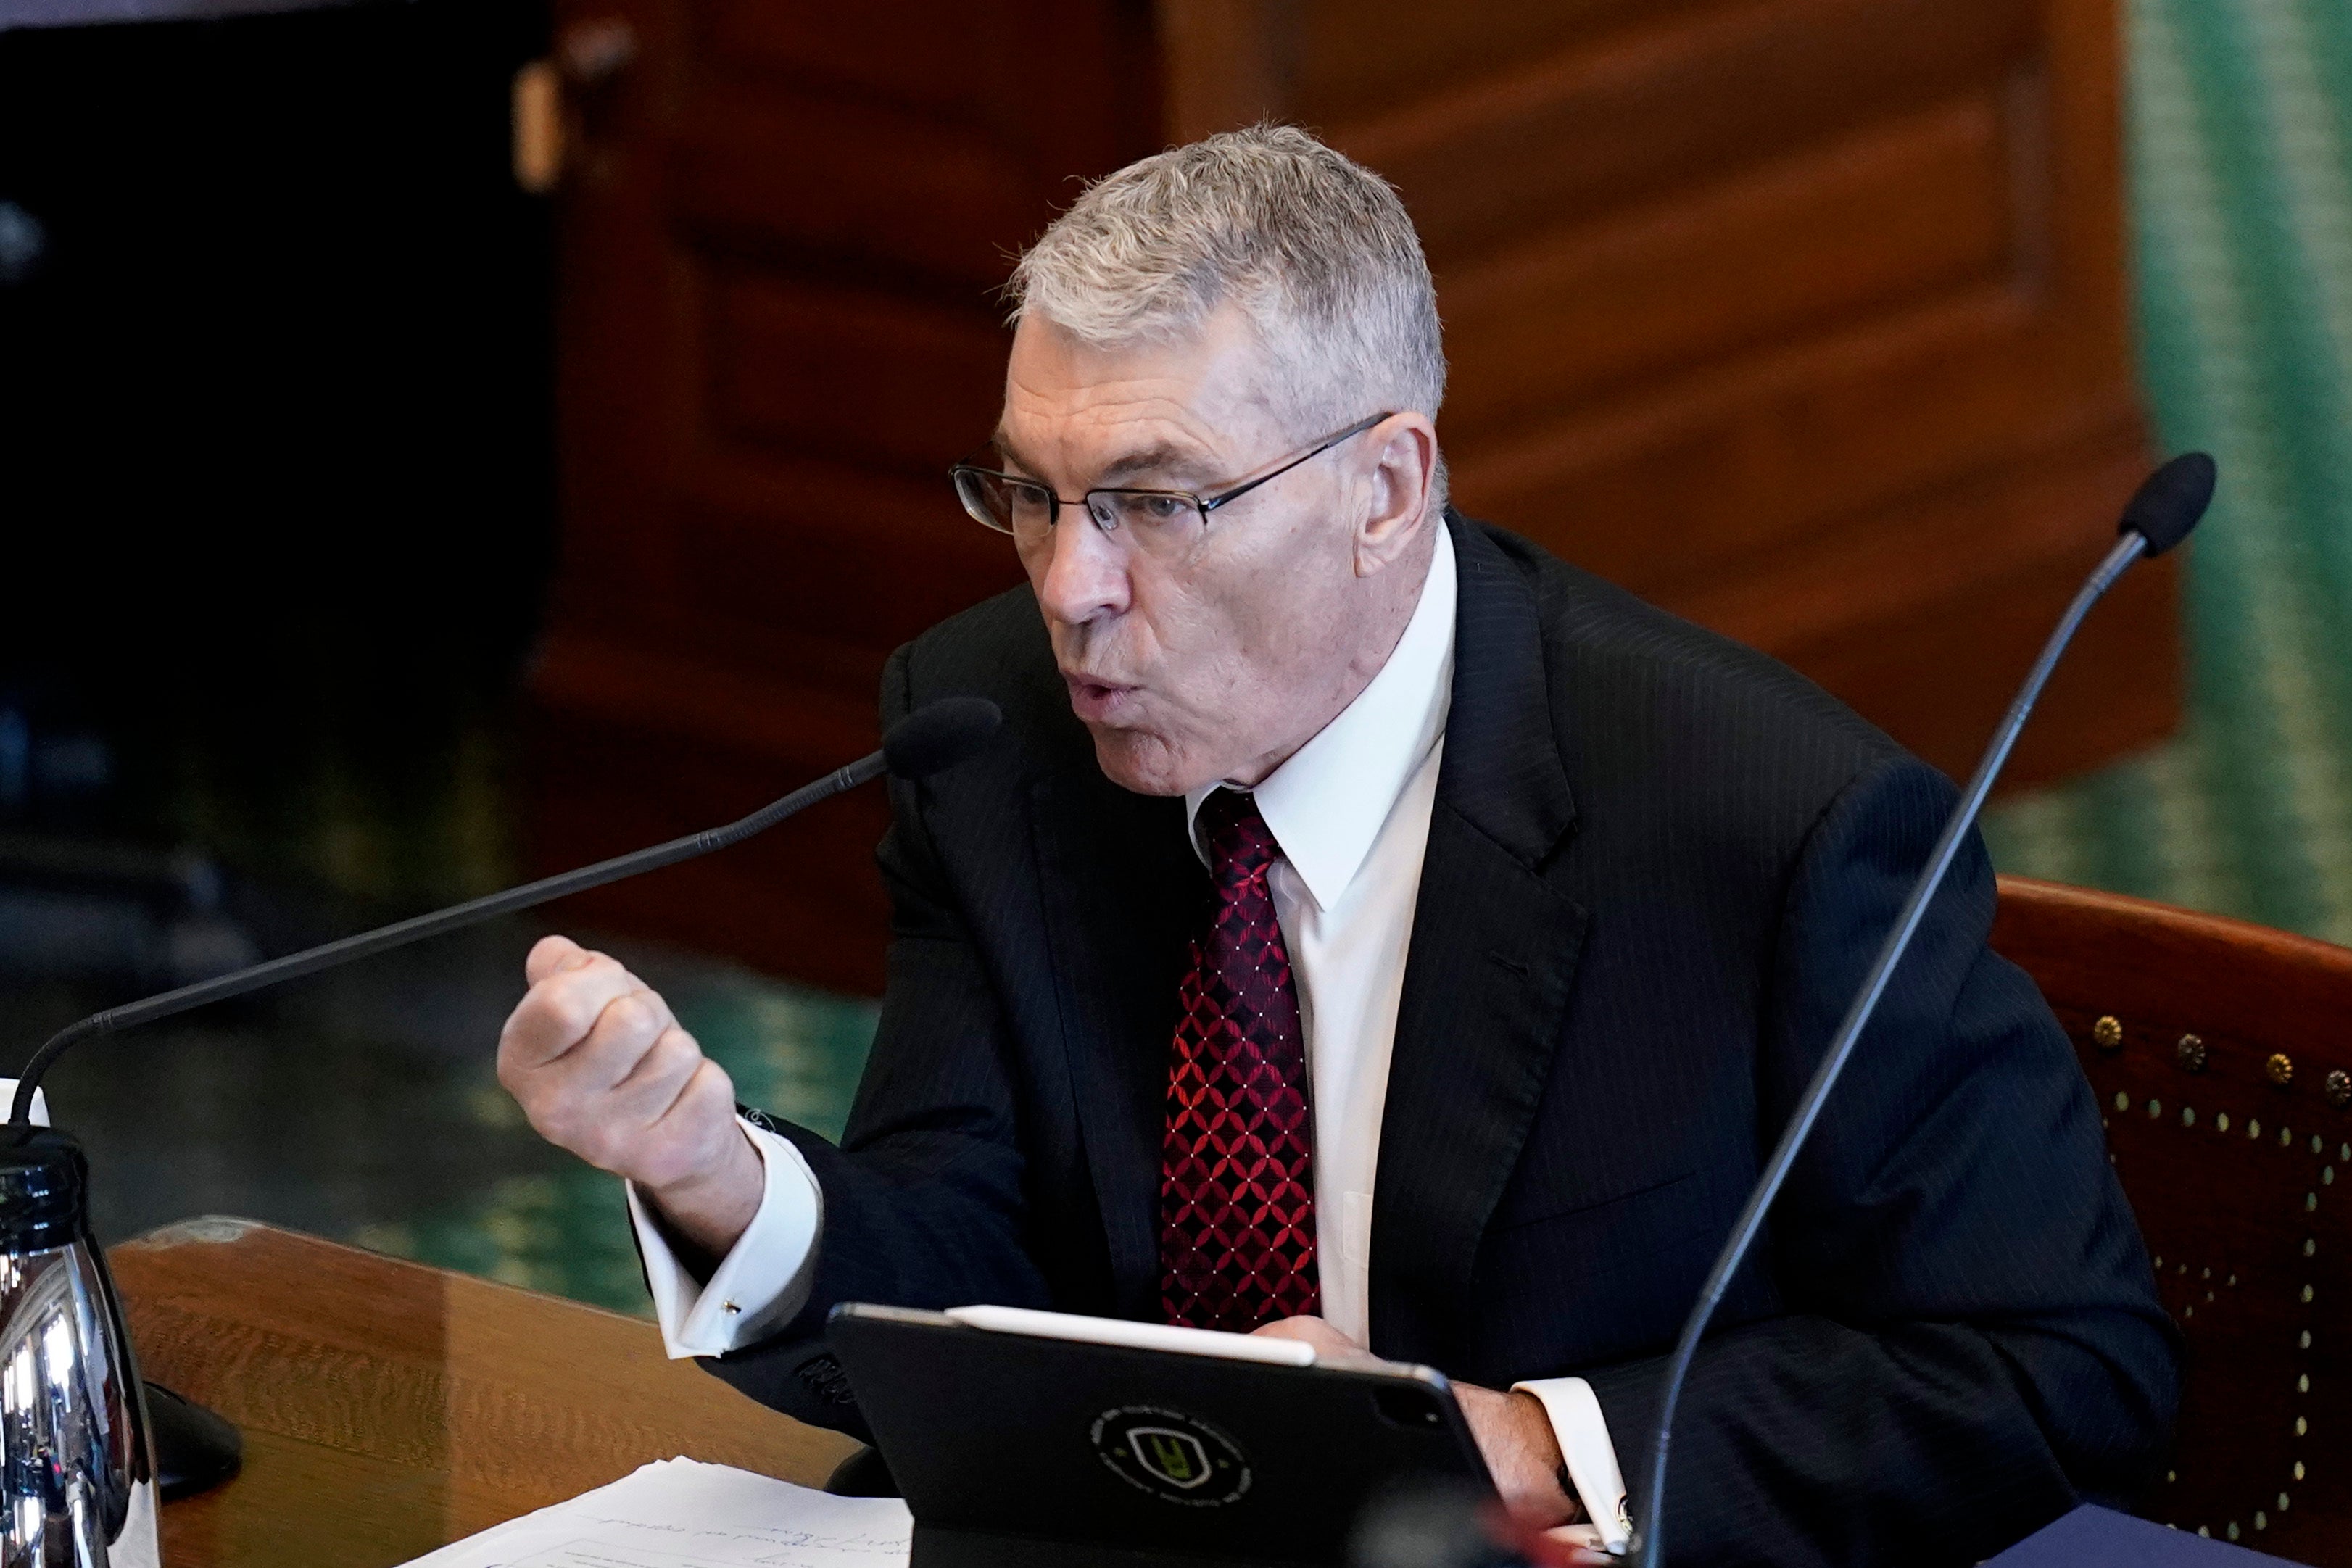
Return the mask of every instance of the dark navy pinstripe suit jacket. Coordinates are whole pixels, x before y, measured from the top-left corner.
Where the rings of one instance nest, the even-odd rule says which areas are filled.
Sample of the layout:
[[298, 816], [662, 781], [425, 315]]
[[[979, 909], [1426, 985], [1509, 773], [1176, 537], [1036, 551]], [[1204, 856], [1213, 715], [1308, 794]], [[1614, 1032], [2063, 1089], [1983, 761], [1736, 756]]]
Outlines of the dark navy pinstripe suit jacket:
[[[1826, 695], [1772, 661], [1653, 609], [1505, 532], [1452, 517], [1461, 578], [1454, 697], [1395, 1040], [1375, 1194], [1370, 1319], [1373, 1349], [1483, 1384], [1579, 1373], [1592, 1381], [1637, 1492], [1663, 1353], [1951, 803], [1952, 786]], [[1995, 889], [1982, 847], [1971, 841], [1900, 970], [1698, 1362], [1676, 1426], [1676, 1556], [1694, 1563], [1973, 1562], [2087, 1496], [2128, 1495], [2158, 1463], [2177, 1397], [2176, 1348], [2072, 1051], [2029, 978], [1985, 947]], [[940, 695], [979, 693], [1003, 706], [1009, 732], [985, 755], [921, 786], [893, 785], [893, 824], [880, 852], [896, 928], [879, 1031], [843, 1145], [787, 1127], [824, 1186], [825, 1222], [813, 1301], [782, 1334], [711, 1364], [751, 1396], [807, 1419], [858, 1430], [854, 1397], [821, 1340], [825, 1310], [845, 1299], [935, 1307], [986, 1301], [1149, 1319], [1158, 1311], [1157, 1197], [1164, 1067], [1185, 936], [1205, 885], [1175, 800], [1133, 796], [1108, 782], [1069, 705], [1025, 589], [950, 619], [895, 655], [885, 678], [885, 722]]]

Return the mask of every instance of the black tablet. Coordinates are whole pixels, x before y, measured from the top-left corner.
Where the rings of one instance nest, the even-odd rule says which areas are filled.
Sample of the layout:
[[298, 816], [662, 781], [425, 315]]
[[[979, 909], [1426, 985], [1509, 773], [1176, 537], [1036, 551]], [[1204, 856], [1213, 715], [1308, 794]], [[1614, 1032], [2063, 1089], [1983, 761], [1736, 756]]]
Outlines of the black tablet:
[[1491, 1481], [1446, 1379], [1430, 1368], [1391, 1364], [1318, 1364], [1312, 1348], [1296, 1342], [1006, 1308], [970, 1307], [941, 1313], [847, 1302], [831, 1313], [829, 1338], [915, 1522], [913, 1568], [1056, 1568], [1063, 1563], [1140, 1568], [1250, 1564], [1278, 1568], [1345, 1563], [1350, 1528], [1366, 1501], [1389, 1488], [1427, 1481], [1491, 1490]]

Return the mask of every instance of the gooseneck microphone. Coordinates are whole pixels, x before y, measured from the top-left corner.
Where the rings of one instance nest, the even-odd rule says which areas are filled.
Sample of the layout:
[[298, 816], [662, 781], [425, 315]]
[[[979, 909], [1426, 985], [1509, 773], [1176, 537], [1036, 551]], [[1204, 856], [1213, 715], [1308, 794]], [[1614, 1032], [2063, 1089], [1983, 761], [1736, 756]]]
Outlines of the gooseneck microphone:
[[339, 940], [97, 1013], [57, 1033], [32, 1055], [19, 1078], [8, 1118], [12, 1127], [26, 1126], [35, 1093], [45, 1072], [63, 1052], [88, 1037], [126, 1030], [371, 956], [724, 849], [753, 837], [806, 808], [889, 773], [909, 779], [924, 778], [963, 759], [989, 739], [1002, 720], [996, 705], [978, 697], [951, 697], [928, 704], [893, 726], [877, 750], [731, 823]]
[[1708, 1322], [1761, 1228], [1764, 1219], [1924, 915], [1927, 905], [1937, 891], [2056, 664], [2093, 606], [2137, 559], [2163, 554], [2186, 538], [2210, 505], [2218, 473], [2212, 457], [2191, 452], [2167, 462], [2145, 481], [2124, 508], [2117, 542], [2082, 587], [2050, 637], [1990, 742], [1854, 998], [1699, 1292], [1666, 1370], [1642, 1525], [1632, 1544], [1644, 1568], [1664, 1568], [1664, 1506], [1673, 1422], [1682, 1387]]

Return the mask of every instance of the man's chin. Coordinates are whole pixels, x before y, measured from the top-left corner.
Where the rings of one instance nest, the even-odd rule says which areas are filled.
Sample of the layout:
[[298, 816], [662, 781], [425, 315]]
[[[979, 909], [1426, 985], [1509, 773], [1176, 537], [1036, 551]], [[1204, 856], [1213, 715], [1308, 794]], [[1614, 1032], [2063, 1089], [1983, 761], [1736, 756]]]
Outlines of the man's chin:
[[1202, 780], [1193, 776], [1199, 769], [1181, 748], [1150, 732], [1089, 724], [1101, 771], [1114, 783], [1135, 793], [1158, 796], [1180, 796]]

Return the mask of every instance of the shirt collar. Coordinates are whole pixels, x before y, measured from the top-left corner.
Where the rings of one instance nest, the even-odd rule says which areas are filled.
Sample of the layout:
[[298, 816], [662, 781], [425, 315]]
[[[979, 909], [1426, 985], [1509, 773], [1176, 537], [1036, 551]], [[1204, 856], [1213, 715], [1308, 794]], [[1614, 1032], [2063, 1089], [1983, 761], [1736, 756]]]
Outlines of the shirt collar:
[[[1451, 699], [1457, 587], [1454, 550], [1443, 521], [1417, 607], [1384, 665], [1352, 702], [1255, 789], [1255, 803], [1286, 859], [1320, 910], [1329, 911], [1352, 881], [1405, 785], [1443, 737]], [[1222, 782], [1186, 792], [1187, 821], [1196, 852], [1207, 862], [1195, 825], [1200, 806]]]

